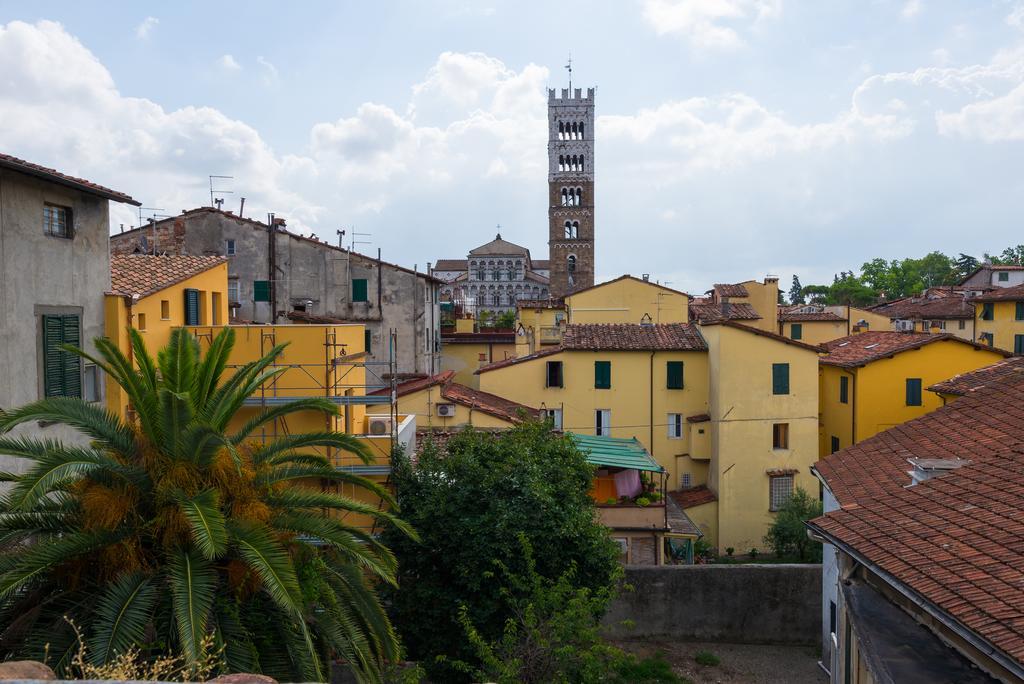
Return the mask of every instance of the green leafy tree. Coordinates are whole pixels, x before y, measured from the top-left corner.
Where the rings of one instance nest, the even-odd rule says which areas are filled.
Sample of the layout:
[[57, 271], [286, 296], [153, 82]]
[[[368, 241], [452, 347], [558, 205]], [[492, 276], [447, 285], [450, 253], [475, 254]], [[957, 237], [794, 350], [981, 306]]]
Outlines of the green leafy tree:
[[826, 297], [826, 303], [859, 306], [865, 306], [874, 303], [877, 298], [877, 293], [871, 288], [867, 286], [851, 273], [843, 273], [841, 278], [837, 280], [828, 289]]
[[1024, 265], [1024, 245], [1016, 245], [1018, 246], [1005, 248], [1000, 255], [999, 261], [1003, 265]]
[[514, 311], [504, 311], [497, 315], [495, 321], [495, 326], [499, 328], [509, 329], [515, 327], [516, 315]]
[[830, 287], [825, 285], [809, 285], [804, 287], [802, 292], [808, 299], [809, 303], [816, 304], [825, 304], [828, 299], [830, 291]]
[[961, 280], [969, 275], [980, 266], [980, 261], [976, 258], [968, 254], [960, 253], [954, 262], [954, 266], [957, 276], [957, 280]]
[[957, 279], [956, 263], [942, 252], [934, 251], [917, 261], [917, 269], [923, 288], [934, 287], [953, 284]]
[[403, 516], [422, 536], [421, 544], [394, 530], [385, 530], [384, 539], [399, 559], [399, 588], [388, 590], [393, 618], [410, 657], [423, 663], [434, 681], [467, 681], [468, 674], [451, 666], [453, 660], [480, 667], [479, 655], [467, 638], [458, 614], [463, 608], [483, 641], [500, 640], [523, 592], [494, 574], [499, 561], [514, 576], [529, 576], [532, 571], [519, 539], [523, 538], [532, 550], [536, 576], [553, 582], [573, 568], [572, 587], [586, 589], [593, 595], [609, 588], [618, 572], [617, 551], [605, 528], [598, 523], [589, 490], [593, 471], [570, 439], [552, 434], [549, 424], [529, 423], [500, 435], [470, 430], [452, 436], [443, 452], [429, 442], [414, 462], [402, 454], [395, 456], [392, 479]]
[[806, 302], [804, 292], [798, 276], [794, 274], [792, 280], [792, 284], [788, 294], [789, 302], [792, 304], [803, 304]]
[[[385, 665], [399, 657], [399, 642], [377, 598], [374, 582], [394, 583], [397, 564], [391, 552], [374, 537], [344, 521], [345, 514], [359, 514], [391, 523], [397, 538], [410, 533], [407, 524], [356, 499], [303, 486], [301, 482], [336, 482], [391, 499], [376, 483], [336, 469], [318, 449], [349, 451], [370, 462], [371, 457], [358, 439], [334, 432], [290, 435], [262, 444], [253, 439], [261, 427], [302, 410], [336, 414], [336, 407], [322, 398], [300, 399], [256, 413], [237, 428], [231, 427], [246, 398], [284, 371], [273, 366], [284, 345], [224, 376], [235, 335], [229, 328], [214, 338], [205, 356], [193, 336], [179, 328], [154, 360], [136, 331], [130, 331], [134, 363], [107, 339], [96, 339], [97, 358], [68, 346], [67, 350], [93, 361], [127, 393], [135, 416], [126, 421], [96, 405], [72, 398], [46, 398], [0, 416], [0, 452], [27, 460], [26, 473], [2, 477], [11, 484], [0, 502], [0, 626], [1, 658], [44, 658], [64, 673], [79, 645], [67, 617], [84, 632], [89, 660], [102, 664], [136, 647], [143, 658], [181, 657], [197, 666], [211, 656], [207, 648], [223, 648], [224, 670], [266, 673], [286, 681], [326, 680], [330, 656], [344, 657], [363, 680], [376, 681]], [[13, 427], [35, 421], [55, 422], [78, 429], [91, 440], [87, 447], [10, 434]]]
[[822, 554], [821, 544], [812, 540], [807, 536], [805, 522], [822, 515], [822, 502], [812, 498], [804, 489], [798, 487], [795, 491], [776, 513], [775, 519], [763, 541], [781, 558], [792, 557], [802, 562], [820, 562]]

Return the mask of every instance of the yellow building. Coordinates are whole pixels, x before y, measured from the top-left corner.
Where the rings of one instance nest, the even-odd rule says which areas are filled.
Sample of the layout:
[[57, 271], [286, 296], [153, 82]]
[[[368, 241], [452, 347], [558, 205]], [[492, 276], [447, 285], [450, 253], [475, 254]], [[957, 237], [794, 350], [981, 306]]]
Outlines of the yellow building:
[[575, 292], [564, 299], [568, 323], [577, 324], [594, 324], [688, 323], [689, 318], [688, 311], [689, 297], [686, 293], [643, 279], [628, 275]]
[[478, 368], [494, 362], [515, 358], [516, 354], [516, 333], [512, 331], [478, 331], [475, 320], [471, 318], [456, 319], [455, 331], [451, 332], [442, 332], [441, 371], [453, 371], [457, 382], [476, 388], [479, 384], [475, 373]]
[[557, 300], [531, 300], [517, 302], [517, 319], [515, 333], [515, 356], [524, 356], [561, 343], [562, 332], [566, 319], [565, 305]]
[[976, 341], [1024, 356], [1024, 284], [1010, 287], [996, 289], [974, 298]]
[[[399, 414], [415, 416], [418, 431], [455, 430], [470, 426], [483, 429], [510, 428], [524, 420], [538, 417], [538, 409], [514, 402], [499, 396], [471, 388], [454, 381], [455, 372], [447, 371], [435, 376], [410, 380], [397, 385], [396, 390], [398, 410]], [[385, 414], [391, 409], [389, 404], [370, 405], [368, 411], [372, 414]], [[388, 395], [390, 388], [374, 391], [371, 396]]]
[[[129, 353], [128, 328], [134, 328], [142, 335], [149, 350], [154, 354], [168, 343], [173, 328], [189, 325], [223, 325], [228, 319], [227, 286], [228, 281], [227, 258], [214, 256], [111, 255], [111, 290], [105, 298], [105, 333], [125, 353]], [[124, 416], [127, 409], [126, 399], [120, 387], [108, 378], [106, 382], [108, 408]]]
[[943, 405], [940, 396], [922, 391], [927, 387], [956, 375], [991, 364], [1010, 354], [946, 334], [904, 333], [889, 331], [870, 331], [828, 342], [824, 346], [827, 353], [820, 358], [820, 424], [819, 453], [824, 456], [885, 430], [933, 411]]
[[774, 510], [796, 486], [814, 487], [807, 467], [817, 459], [817, 348], [767, 332], [728, 321], [700, 326], [689, 324], [633, 325], [569, 324], [560, 347], [486, 366], [478, 371], [481, 389], [544, 410], [560, 429], [585, 435], [635, 438], [666, 471], [670, 490], [707, 487], [714, 496], [684, 511], [712, 544], [746, 550], [760, 547]]
[[886, 317], [890, 323], [887, 329], [903, 332], [925, 332], [948, 333], [969, 341], [975, 341], [974, 306], [968, 298], [970, 291], [958, 286], [931, 287], [919, 295], [897, 299], [871, 307], [871, 313]]
[[849, 335], [849, 320], [842, 315], [813, 306], [797, 306], [785, 309], [780, 307], [778, 315], [778, 333], [784, 337], [814, 345]]
[[777, 318], [779, 291], [777, 277], [769, 276], [761, 282], [753, 280], [730, 284], [715, 284], [705, 298], [693, 300], [690, 307], [690, 319], [711, 323], [715, 323], [730, 320], [771, 333], [777, 333]]

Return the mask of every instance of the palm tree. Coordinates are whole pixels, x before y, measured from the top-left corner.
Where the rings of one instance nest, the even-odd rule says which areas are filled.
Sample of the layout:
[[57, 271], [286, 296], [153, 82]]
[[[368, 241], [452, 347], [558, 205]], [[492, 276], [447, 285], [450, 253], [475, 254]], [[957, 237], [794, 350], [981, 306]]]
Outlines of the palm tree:
[[[290, 681], [325, 680], [330, 657], [344, 658], [363, 681], [379, 681], [382, 668], [399, 657], [398, 640], [373, 588], [377, 582], [395, 583], [394, 555], [372, 535], [345, 522], [345, 514], [360, 514], [414, 533], [390, 512], [320, 488], [319, 482], [340, 483], [373, 492], [394, 508], [391, 496], [373, 481], [337, 469], [316, 449], [343, 449], [369, 462], [373, 459], [358, 439], [332, 431], [289, 435], [261, 445], [251, 437], [260, 427], [301, 410], [336, 414], [337, 408], [324, 398], [308, 398], [263, 410], [234, 431], [229, 428], [246, 398], [282, 371], [272, 365], [285, 346], [242, 366], [223, 381], [234, 333], [227, 328], [213, 340], [205, 356], [190, 333], [178, 329], [154, 361], [134, 329], [131, 336], [134, 364], [108, 339], [95, 340], [98, 357], [67, 347], [98, 365], [125, 390], [134, 412], [128, 422], [99, 406], [71, 398], [47, 398], [0, 415], [0, 452], [27, 460], [30, 468], [22, 475], [3, 474], [6, 490], [0, 504], [0, 659], [49, 656], [50, 665], [65, 673], [79, 645], [66, 616], [84, 631], [88, 660], [101, 664], [134, 647], [145, 657], [176, 655], [193, 665], [223, 656], [223, 671], [261, 672]], [[32, 421], [48, 421], [73, 426], [91, 439], [88, 447], [8, 434], [13, 427]]]

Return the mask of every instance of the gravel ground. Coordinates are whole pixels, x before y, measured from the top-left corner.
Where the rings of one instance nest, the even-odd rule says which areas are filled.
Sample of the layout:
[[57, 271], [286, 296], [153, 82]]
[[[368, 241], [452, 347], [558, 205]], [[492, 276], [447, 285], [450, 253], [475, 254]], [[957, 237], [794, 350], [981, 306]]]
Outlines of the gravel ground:
[[[648, 641], [620, 642], [621, 647], [640, 656], [646, 656], [661, 652], [672, 665], [675, 672], [696, 684], [731, 684], [746, 683], [769, 684], [820, 684], [827, 681], [827, 677], [817, 664], [818, 656], [816, 649], [808, 647]], [[710, 652], [721, 660], [717, 666], [704, 666], [697, 663], [693, 657], [700, 651]]]

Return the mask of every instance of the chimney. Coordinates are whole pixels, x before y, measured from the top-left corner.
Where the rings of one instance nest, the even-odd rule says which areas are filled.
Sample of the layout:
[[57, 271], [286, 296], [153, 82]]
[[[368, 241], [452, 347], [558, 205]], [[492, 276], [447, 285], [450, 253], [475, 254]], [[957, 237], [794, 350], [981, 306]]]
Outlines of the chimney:
[[651, 275], [647, 273], [643, 273], [645, 274], [642, 274], [642, 280], [645, 282], [649, 282], [650, 276]]

